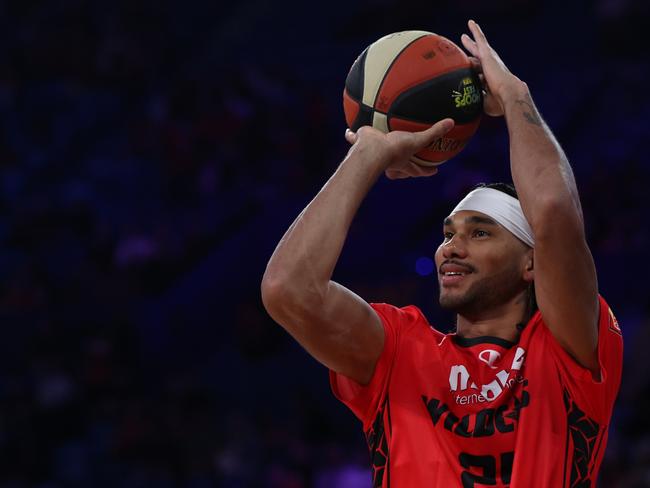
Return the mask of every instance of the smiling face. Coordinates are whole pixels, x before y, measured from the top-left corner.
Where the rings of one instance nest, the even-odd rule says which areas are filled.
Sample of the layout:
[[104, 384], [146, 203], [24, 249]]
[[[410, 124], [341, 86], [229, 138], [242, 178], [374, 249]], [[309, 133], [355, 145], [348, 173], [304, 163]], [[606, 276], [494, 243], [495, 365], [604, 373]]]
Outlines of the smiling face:
[[439, 301], [442, 308], [452, 310], [463, 316], [480, 316], [489, 310], [506, 304], [524, 293], [533, 278], [532, 265], [532, 249], [527, 246], [494, 220], [483, 213], [465, 210], [460, 211], [445, 219], [443, 228], [444, 239], [436, 251], [435, 258], [440, 289]]

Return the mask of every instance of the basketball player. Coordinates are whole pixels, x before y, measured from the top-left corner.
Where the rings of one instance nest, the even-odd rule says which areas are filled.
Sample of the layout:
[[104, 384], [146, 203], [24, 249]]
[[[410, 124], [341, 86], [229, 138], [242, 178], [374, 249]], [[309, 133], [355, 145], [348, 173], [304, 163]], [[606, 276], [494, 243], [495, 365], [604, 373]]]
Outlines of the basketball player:
[[286, 232], [270, 260], [261, 286], [266, 309], [307, 351], [329, 368], [333, 392], [362, 422], [371, 454], [374, 486], [419, 487], [594, 487], [605, 449], [613, 404], [619, 387], [622, 364], [622, 337], [614, 315], [598, 292], [594, 263], [586, 243], [581, 207], [572, 171], [563, 151], [539, 115], [526, 84], [509, 72], [476, 23], [469, 21], [470, 34], [461, 38], [485, 84], [485, 112], [505, 117], [510, 139], [511, 171], [518, 198], [506, 186], [481, 187], [469, 193], [443, 221], [443, 239], [435, 254], [442, 307], [457, 312], [456, 332], [445, 335], [429, 325], [418, 308], [368, 303], [330, 279], [353, 217], [363, 198], [383, 171], [390, 178], [429, 176], [437, 171], [410, 163], [408, 158], [451, 129], [453, 121], [446, 119], [419, 133], [395, 132], [384, 134], [368, 126], [345, 134], [352, 147], [332, 177]]

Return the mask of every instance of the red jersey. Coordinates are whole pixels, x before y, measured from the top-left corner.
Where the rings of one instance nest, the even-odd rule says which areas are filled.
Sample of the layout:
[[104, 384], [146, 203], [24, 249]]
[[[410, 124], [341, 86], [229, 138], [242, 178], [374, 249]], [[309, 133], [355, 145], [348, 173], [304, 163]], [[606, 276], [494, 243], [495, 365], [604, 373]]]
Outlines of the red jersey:
[[382, 320], [385, 331], [385, 344], [370, 383], [365, 387], [340, 374], [329, 372], [333, 393], [361, 420], [371, 454], [373, 486], [402, 488], [499, 487], [529, 488], [594, 487], [606, 445], [608, 428], [621, 377], [622, 363], [622, 336], [615, 317], [604, 300], [600, 298], [598, 356], [601, 372], [600, 381], [594, 380], [591, 372], [575, 362], [550, 333], [538, 311], [521, 332], [517, 344], [493, 337], [463, 338], [453, 334], [444, 334], [431, 327], [417, 306], [398, 308], [385, 304], [371, 304]]

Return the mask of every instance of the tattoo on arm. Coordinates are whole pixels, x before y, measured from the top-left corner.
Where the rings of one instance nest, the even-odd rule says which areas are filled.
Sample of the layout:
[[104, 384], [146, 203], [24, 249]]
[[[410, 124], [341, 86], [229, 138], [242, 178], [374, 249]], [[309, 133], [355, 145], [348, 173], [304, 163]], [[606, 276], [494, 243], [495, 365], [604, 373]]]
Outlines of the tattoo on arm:
[[529, 123], [536, 125], [540, 127], [543, 125], [542, 121], [534, 106], [530, 103], [524, 100], [516, 100], [516, 103], [522, 106], [524, 110], [523, 113], [524, 116]]

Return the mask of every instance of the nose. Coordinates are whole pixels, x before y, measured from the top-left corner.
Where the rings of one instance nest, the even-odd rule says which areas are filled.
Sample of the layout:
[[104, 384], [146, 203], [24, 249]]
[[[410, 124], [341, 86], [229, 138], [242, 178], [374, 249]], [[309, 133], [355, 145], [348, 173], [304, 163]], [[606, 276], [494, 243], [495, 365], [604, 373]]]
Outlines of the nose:
[[465, 245], [461, 238], [459, 238], [456, 233], [452, 238], [442, 245], [442, 254], [445, 259], [455, 258], [463, 258], [467, 257], [467, 250]]

